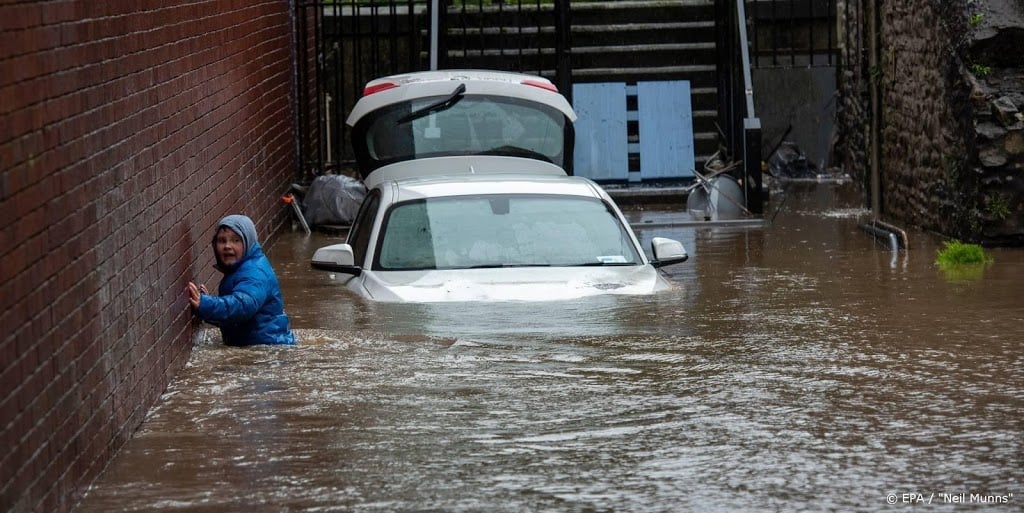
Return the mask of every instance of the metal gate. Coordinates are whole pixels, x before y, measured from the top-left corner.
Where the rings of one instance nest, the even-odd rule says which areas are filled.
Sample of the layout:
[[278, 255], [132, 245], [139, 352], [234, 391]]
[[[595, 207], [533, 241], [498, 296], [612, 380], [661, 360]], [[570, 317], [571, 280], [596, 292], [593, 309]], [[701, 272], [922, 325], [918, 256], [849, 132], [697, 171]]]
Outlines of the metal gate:
[[[585, 52], [572, 52], [570, 0], [349, 0], [293, 0], [296, 113], [296, 139], [301, 181], [322, 173], [345, 171], [354, 159], [344, 118], [361, 95], [364, 83], [384, 75], [430, 69], [432, 3], [437, 4], [437, 64], [439, 68], [473, 66], [546, 75], [571, 101], [573, 61]], [[709, 0], [716, 8], [718, 117], [730, 151], [738, 154], [743, 122], [739, 112], [748, 87], [739, 80], [741, 46], [736, 34], [737, 18], [743, 18], [754, 34], [747, 47], [753, 54], [750, 67], [792, 67], [834, 65], [837, 47], [857, 51], [843, 44], [851, 31], [836, 35], [836, 11], [849, 11], [857, 0]], [[750, 8], [746, 15], [738, 15], [743, 4]], [[578, 7], [586, 0], [572, 0]]]
[[[354, 159], [344, 118], [361, 95], [363, 85], [370, 80], [385, 75], [431, 69], [430, 53], [432, 2], [428, 0], [295, 0], [293, 13], [295, 60], [297, 145], [301, 180], [307, 180], [321, 173], [345, 171]], [[438, 33], [447, 37], [438, 37], [438, 68], [446, 67], [446, 55], [472, 52], [473, 41], [487, 39], [487, 48], [496, 49], [499, 58], [488, 61], [489, 68], [549, 75], [564, 91], [569, 89], [569, 66], [566, 49], [568, 0], [537, 0], [506, 2], [475, 0], [439, 0]], [[540, 52], [538, 48], [549, 44], [552, 50]], [[545, 65], [538, 65], [540, 56], [546, 58]], [[493, 28], [496, 18], [503, 24]]]

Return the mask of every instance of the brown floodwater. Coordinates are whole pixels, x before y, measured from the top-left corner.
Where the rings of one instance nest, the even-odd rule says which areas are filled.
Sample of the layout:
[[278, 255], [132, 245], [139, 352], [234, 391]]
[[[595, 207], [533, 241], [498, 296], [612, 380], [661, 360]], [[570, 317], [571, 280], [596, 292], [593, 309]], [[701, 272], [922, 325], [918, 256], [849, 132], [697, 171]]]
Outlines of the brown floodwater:
[[991, 265], [948, 273], [933, 265], [941, 240], [927, 233], [910, 232], [909, 249], [894, 253], [857, 227], [868, 214], [847, 186], [798, 184], [774, 195], [767, 226], [696, 227], [679, 224], [682, 214], [656, 210], [629, 212], [646, 244], [655, 234], [682, 240], [692, 255], [688, 262], [667, 268], [675, 289], [647, 297], [600, 297], [570, 302], [412, 305], [367, 303], [307, 263], [314, 249], [339, 239], [325, 234], [286, 233], [278, 237], [268, 253], [280, 277], [288, 311], [301, 344], [295, 347], [223, 347], [215, 330], [201, 330], [189, 362], [78, 507], [76, 512], [617, 512], [904, 511], [924, 503], [929, 511], [1024, 512], [1024, 249], [990, 249]]

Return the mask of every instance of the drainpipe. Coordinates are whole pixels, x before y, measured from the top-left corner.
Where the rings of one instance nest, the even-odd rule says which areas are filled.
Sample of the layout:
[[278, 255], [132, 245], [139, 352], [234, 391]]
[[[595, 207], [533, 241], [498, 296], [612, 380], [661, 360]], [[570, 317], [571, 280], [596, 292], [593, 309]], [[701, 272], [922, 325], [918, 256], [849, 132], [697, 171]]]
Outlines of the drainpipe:
[[868, 50], [870, 105], [871, 109], [870, 132], [870, 196], [872, 214], [876, 220], [881, 216], [880, 205], [881, 198], [879, 153], [880, 137], [880, 119], [879, 90], [881, 78], [881, 72], [878, 56], [878, 0], [867, 0], [868, 6]]
[[295, 178], [301, 180], [305, 179], [305, 167], [302, 161], [301, 138], [303, 130], [301, 128], [302, 119], [300, 113], [301, 104], [300, 95], [300, 74], [297, 48], [299, 35], [298, 12], [295, 0], [289, 0], [289, 22], [291, 31], [289, 45], [290, 57], [292, 65], [291, 82], [291, 88], [293, 135], [293, 154], [297, 168]]

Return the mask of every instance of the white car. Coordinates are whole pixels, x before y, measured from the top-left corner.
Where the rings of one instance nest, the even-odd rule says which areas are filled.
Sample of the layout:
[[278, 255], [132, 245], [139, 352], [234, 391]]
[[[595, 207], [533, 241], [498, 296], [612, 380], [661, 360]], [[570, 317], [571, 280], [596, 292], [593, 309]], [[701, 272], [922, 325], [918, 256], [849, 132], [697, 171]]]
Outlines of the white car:
[[422, 302], [454, 301], [559, 300], [602, 294], [649, 294], [671, 286], [656, 267], [686, 261], [687, 253], [678, 241], [655, 237], [652, 242], [653, 261], [648, 259], [620, 210], [604, 190], [589, 179], [570, 175], [575, 115], [567, 102], [545, 78], [511, 73], [466, 70], [414, 73], [370, 81], [349, 118], [355, 152], [368, 192], [345, 242], [316, 250], [311, 266], [342, 275], [348, 288], [371, 300]]

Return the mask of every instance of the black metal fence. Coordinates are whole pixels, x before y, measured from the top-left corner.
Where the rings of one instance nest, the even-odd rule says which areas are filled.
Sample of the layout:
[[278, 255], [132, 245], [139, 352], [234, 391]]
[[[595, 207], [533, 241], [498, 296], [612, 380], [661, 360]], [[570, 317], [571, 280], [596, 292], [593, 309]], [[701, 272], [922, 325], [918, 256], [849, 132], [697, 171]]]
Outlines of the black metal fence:
[[384, 75], [428, 69], [424, 62], [425, 42], [429, 36], [429, 3], [424, 0], [350, 2], [323, 0], [298, 0], [295, 9], [296, 38], [298, 137], [300, 172], [303, 178], [339, 170], [352, 155], [344, 118], [361, 95], [363, 85], [370, 80]]
[[[804, 67], [834, 66], [838, 65], [836, 12], [838, 0], [747, 0], [746, 5], [747, 20], [751, 36], [750, 45], [753, 58], [751, 65], [755, 68]], [[842, 5], [848, 5], [849, 1], [844, 1]]]
[[[371, 79], [390, 74], [425, 70], [431, 68], [431, 0], [294, 0], [297, 124], [297, 142], [301, 179], [310, 179], [317, 174], [342, 170], [353, 157], [344, 118], [361, 95], [363, 85]], [[572, 95], [572, 45], [571, 2], [567, 0], [438, 0], [436, 50], [437, 67], [474, 66], [534, 73], [551, 78], [565, 95]], [[745, 0], [748, 9], [746, 19], [751, 35], [752, 67], [832, 65], [835, 53], [835, 0]], [[739, 107], [745, 87], [736, 80], [736, 42], [720, 47], [720, 120], [730, 120], [722, 129], [732, 135], [743, 128]], [[734, 15], [736, 0], [707, 0], [717, 5], [719, 41], [735, 35], [735, 21], [724, 26], [721, 17]], [[732, 137], [727, 146], [736, 150]]]

